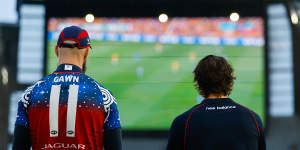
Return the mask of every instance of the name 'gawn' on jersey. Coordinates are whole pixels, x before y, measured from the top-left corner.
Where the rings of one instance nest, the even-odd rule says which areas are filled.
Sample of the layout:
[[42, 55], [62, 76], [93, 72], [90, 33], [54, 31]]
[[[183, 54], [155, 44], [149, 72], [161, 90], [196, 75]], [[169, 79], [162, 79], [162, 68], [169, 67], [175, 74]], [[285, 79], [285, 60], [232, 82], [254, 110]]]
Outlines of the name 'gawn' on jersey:
[[19, 125], [29, 127], [32, 146], [33, 150], [50, 150], [57, 149], [84, 150], [103, 150], [103, 131], [121, 128], [121, 126], [117, 106], [115, 99], [111, 92], [91, 78], [82, 73], [82, 70], [77, 66], [69, 64], [63, 64], [58, 67], [56, 71], [37, 82], [26, 90], [18, 103], [18, 111], [16, 125]]

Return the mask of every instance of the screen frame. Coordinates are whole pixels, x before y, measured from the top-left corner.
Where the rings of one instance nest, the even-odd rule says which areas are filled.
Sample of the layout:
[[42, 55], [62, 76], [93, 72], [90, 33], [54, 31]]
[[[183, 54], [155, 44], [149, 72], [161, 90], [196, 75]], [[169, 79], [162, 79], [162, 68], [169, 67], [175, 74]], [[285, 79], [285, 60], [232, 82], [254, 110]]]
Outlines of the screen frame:
[[[264, 100], [264, 117], [263, 119], [265, 120], [264, 125], [265, 132], [269, 131], [268, 130], [269, 118], [269, 77], [268, 78], [269, 70], [269, 66], [268, 64], [269, 60], [268, 55], [268, 51], [267, 22], [267, 17], [265, 9], [262, 14], [260, 16], [254, 15], [252, 16], [250, 15], [246, 17], [258, 17], [262, 18], [263, 22], [264, 30], [264, 44], [263, 48], [264, 62], [263, 66], [264, 68]], [[48, 6], [46, 7], [45, 30], [45, 35], [44, 58], [44, 68], [43, 72], [44, 76], [48, 76], [47, 71], [48, 39], [48, 22], [50, 18], [63, 18], [77, 17], [81, 17], [85, 16], [81, 13], [76, 12], [74, 14], [66, 16], [65, 14], [59, 15], [52, 12], [56, 9], [52, 6]], [[165, 129], [123, 129], [123, 136], [127, 137], [131, 137], [164, 138], [168, 137], [169, 129], [167, 128]], [[142, 17], [140, 16], [133, 16], [126, 14], [121, 14], [114, 16], [107, 15], [103, 14], [94, 14], [96, 18], [97, 17], [104, 17], [111, 18], [109, 17], [118, 18], [128, 17], [131, 18], [140, 18]], [[217, 16], [203, 15], [199, 14], [194, 16], [187, 15], [181, 14], [183, 15], [178, 15], [175, 17], [224, 17], [224, 13], [223, 15], [221, 14]], [[159, 13], [155, 12], [153, 14], [149, 15], [145, 14], [143, 17], [157, 17]], [[85, 11], [88, 12], [92, 12], [90, 11]]]

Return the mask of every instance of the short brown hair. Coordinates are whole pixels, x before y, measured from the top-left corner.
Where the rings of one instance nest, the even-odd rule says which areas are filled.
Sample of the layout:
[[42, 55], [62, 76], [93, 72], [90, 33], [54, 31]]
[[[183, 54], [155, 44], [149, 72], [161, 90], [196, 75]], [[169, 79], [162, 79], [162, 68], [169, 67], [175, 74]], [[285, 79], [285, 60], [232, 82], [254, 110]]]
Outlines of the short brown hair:
[[234, 70], [227, 60], [222, 57], [217, 56], [213, 55], [208, 55], [200, 61], [193, 72], [194, 74], [194, 81], [199, 92], [204, 98], [206, 98], [211, 94], [228, 96], [231, 92], [233, 87], [234, 80], [236, 79], [233, 74]]

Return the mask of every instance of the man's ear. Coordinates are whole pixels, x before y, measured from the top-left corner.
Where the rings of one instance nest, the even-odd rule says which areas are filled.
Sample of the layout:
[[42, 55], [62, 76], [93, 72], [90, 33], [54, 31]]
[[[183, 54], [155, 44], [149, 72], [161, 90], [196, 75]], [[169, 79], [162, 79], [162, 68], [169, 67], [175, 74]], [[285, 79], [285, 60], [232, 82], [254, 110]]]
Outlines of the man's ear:
[[90, 49], [89, 47], [88, 47], [84, 54], [84, 59], [86, 62]]
[[58, 46], [56, 44], [55, 48], [55, 52], [57, 57], [58, 57]]

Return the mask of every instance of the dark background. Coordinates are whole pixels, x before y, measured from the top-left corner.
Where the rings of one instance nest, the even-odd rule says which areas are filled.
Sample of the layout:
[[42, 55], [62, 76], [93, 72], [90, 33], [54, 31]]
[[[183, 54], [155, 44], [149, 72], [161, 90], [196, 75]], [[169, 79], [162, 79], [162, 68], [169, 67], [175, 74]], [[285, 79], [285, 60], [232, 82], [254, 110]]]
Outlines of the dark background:
[[47, 16], [64, 17], [68, 17], [72, 16], [77, 17], [82, 17], [89, 13], [93, 13], [97, 17], [153, 17], [157, 17], [161, 13], [167, 13], [170, 17], [183, 16], [187, 17], [200, 16], [228, 16], [233, 11], [239, 12], [241, 16], [263, 16], [264, 11], [263, 6], [264, 1], [260, 0], [86, 0], [82, 1], [78, 0], [66, 0], [62, 1], [58, 0], [50, 0], [46, 2], [47, 8]]
[[[92, 13], [97, 17], [156, 17], [162, 13], [166, 13], [170, 17], [227, 17], [234, 11], [239, 13], [241, 17], [245, 16], [249, 17], [253, 16], [258, 17], [262, 17], [267, 21], [266, 10], [266, 5], [273, 3], [282, 3], [286, 5], [288, 10], [295, 1], [283, 0], [47, 0], [19, 0], [17, 5], [28, 4], [42, 4], [46, 6], [46, 20], [50, 17], [83, 17], [88, 13]], [[299, 119], [300, 113], [300, 92], [296, 92], [300, 90], [300, 59], [297, 57], [300, 56], [300, 25], [291, 25], [293, 36], [293, 46], [295, 95], [295, 109], [297, 113], [294, 117], [270, 117], [268, 113], [269, 104], [268, 101], [268, 69], [266, 69], [266, 102], [267, 106], [266, 110], [267, 120], [266, 132], [268, 149], [273, 150], [289, 150], [292, 145], [298, 146], [300, 150], [300, 123]], [[8, 135], [7, 126], [8, 126], [9, 98], [11, 91], [20, 90], [24, 89], [28, 85], [19, 85], [16, 81], [18, 37], [19, 25], [0, 24], [0, 69], [4, 66], [8, 68], [9, 76], [9, 85], [4, 85], [0, 82], [0, 146], [0, 150], [6, 150], [7, 143], [12, 141], [12, 135]], [[137, 131], [124, 131], [124, 141], [123, 145], [124, 149], [136, 150], [140, 149], [147, 150], [164, 149], [167, 139], [167, 131], [162, 132], [158, 131], [143, 132]], [[268, 47], [266, 46], [266, 65], [265, 68], [268, 68]], [[269, 43], [266, 35], [266, 45]], [[267, 28], [264, 33], [267, 35]]]

